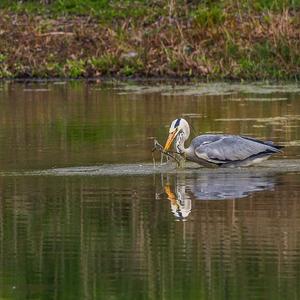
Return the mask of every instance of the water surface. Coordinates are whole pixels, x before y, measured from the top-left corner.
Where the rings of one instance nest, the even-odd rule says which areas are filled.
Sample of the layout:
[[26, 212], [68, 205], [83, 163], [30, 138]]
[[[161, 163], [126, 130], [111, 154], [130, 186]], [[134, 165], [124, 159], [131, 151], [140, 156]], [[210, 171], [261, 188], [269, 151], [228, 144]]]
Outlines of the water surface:
[[[0, 298], [6, 299], [298, 299], [300, 295], [299, 285], [300, 273], [300, 179], [299, 165], [300, 135], [300, 91], [296, 85], [272, 86], [260, 83], [251, 85], [201, 84], [191, 86], [165, 85], [110, 84], [73, 82], [50, 83], [1, 83], [0, 91]], [[178, 170], [164, 165], [153, 171], [151, 151], [154, 137], [164, 143], [170, 122], [177, 117], [185, 117], [192, 125], [196, 133], [219, 132], [242, 134], [273, 141], [286, 146], [284, 153], [258, 168], [235, 170], [188, 169]]]
[[151, 150], [154, 136], [163, 144], [171, 121], [178, 117], [185, 117], [193, 127], [192, 135], [208, 132], [219, 132], [248, 135], [277, 142], [288, 146], [284, 156], [292, 158], [299, 157], [300, 141], [300, 110], [299, 89], [295, 86], [274, 86], [212, 85], [184, 87], [158, 86], [114, 85], [86, 84], [78, 82], [72, 82], [68, 84], [56, 84], [52, 83], [38, 84], [34, 83], [20, 84], [4, 83], [0, 92], [0, 162], [2, 170], [41, 169], [55, 167], [96, 165], [100, 163], [135, 163], [152, 161]]

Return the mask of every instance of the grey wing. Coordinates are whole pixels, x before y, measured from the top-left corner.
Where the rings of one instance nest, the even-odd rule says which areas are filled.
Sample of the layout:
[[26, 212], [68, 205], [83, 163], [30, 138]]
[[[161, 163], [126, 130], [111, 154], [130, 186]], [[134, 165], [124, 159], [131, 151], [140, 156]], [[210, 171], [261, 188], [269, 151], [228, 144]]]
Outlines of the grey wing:
[[263, 153], [267, 154], [271, 154], [280, 151], [271, 145], [257, 140], [244, 138], [239, 136], [229, 136], [219, 136], [218, 140], [212, 141], [204, 142], [200, 144], [194, 148], [195, 154], [198, 158], [213, 162], [220, 162], [239, 161], [244, 160], [252, 156], [257, 155]]

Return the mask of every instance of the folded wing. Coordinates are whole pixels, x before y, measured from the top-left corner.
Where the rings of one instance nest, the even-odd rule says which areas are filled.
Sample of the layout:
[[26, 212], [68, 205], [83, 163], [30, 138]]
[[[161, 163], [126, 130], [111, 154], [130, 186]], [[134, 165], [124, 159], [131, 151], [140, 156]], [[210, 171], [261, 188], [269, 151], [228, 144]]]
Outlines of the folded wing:
[[235, 161], [241, 161], [253, 156], [262, 155], [267, 155], [275, 153], [280, 151], [278, 147], [269, 143], [265, 143], [261, 141], [250, 138], [238, 136], [230, 135], [225, 136], [219, 135], [221, 136], [214, 136], [213, 139], [211, 135], [207, 140], [202, 140], [197, 143], [196, 139], [194, 146], [195, 155], [199, 158], [215, 163], [223, 163]]

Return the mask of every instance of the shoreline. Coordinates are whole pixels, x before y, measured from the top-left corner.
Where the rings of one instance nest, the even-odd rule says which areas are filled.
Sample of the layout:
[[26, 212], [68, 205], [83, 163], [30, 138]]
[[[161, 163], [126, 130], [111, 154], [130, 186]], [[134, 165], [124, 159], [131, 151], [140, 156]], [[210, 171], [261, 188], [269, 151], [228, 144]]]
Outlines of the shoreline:
[[237, 79], [233, 80], [229, 79], [207, 79], [192, 77], [194, 78], [170, 77], [167, 76], [163, 77], [132, 77], [104, 76], [102, 77], [91, 77], [87, 78], [83, 77], [76, 78], [64, 77], [59, 77], [39, 78], [35, 77], [5, 78], [0, 78], [0, 83], [44, 83], [57, 83], [63, 82], [67, 83], [72, 82], [97, 83], [114, 83], [118, 84], [127, 83], [131, 83], [151, 85], [160, 84], [180, 84], [184, 85], [211, 84], [226, 84], [255, 85], [260, 84], [273, 86], [280, 85], [300, 84], [300, 80], [284, 79], [267, 79], [251, 80]]
[[140, 16], [135, 19], [121, 19], [104, 23], [93, 17], [86, 15], [51, 16], [47, 14], [35, 15], [23, 13], [14, 13], [0, 9], [0, 79], [37, 80], [58, 78], [63, 80], [74, 79], [83, 79], [108, 80], [112, 78], [118, 80], [158, 80], [155, 78], [164, 78], [186, 82], [195, 81], [207, 82], [222, 81], [236, 82], [245, 81], [291, 81], [300, 79], [300, 11], [286, 10], [279, 12], [252, 12], [248, 14], [237, 14], [236, 7], [217, 11], [219, 17], [210, 17], [209, 11], [205, 13], [201, 10], [181, 16], [162, 16], [158, 19]]

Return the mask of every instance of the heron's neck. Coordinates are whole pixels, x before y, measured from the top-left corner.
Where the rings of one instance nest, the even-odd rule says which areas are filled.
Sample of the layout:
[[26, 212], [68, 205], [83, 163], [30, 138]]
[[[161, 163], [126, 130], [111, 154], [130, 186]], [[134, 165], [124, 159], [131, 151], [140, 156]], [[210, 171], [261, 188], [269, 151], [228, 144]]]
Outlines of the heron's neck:
[[184, 154], [186, 151], [186, 147], [185, 149], [184, 144], [187, 138], [184, 133], [185, 132], [181, 132], [177, 135], [176, 139], [175, 144], [176, 151], [181, 154]]

